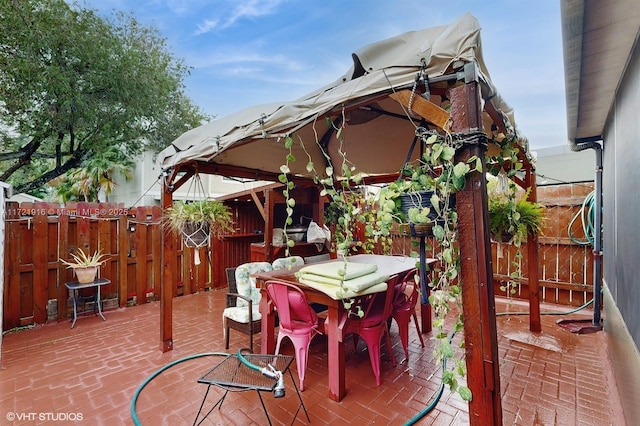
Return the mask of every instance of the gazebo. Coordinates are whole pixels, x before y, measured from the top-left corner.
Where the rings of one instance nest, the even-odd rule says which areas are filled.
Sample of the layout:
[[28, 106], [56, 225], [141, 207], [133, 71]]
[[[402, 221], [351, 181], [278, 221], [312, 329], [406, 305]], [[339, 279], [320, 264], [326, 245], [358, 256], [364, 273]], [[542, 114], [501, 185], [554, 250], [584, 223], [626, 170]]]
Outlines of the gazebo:
[[[363, 47], [352, 54], [353, 66], [336, 81], [292, 101], [254, 106], [186, 132], [159, 154], [158, 163], [163, 171], [162, 208], [172, 206], [174, 191], [198, 173], [272, 181], [276, 181], [287, 153], [283, 141], [286, 137], [319, 142], [306, 144], [305, 151], [294, 145], [293, 154], [300, 158], [309, 158], [316, 164], [340, 165], [339, 136], [350, 161], [366, 174], [368, 183], [388, 182], [396, 178], [401, 165], [420, 154], [411, 149], [417, 126], [447, 130], [464, 141], [455, 158], [464, 161], [474, 156], [484, 160], [498, 133], [508, 137], [517, 147], [525, 166], [513, 179], [521, 187], [530, 188], [529, 201], [536, 201], [535, 172], [527, 140], [518, 133], [513, 114], [492, 83], [482, 57], [479, 22], [467, 13], [451, 24], [410, 32]], [[468, 406], [472, 424], [501, 424], [500, 384], [488, 216], [486, 179], [483, 173], [475, 172], [468, 176], [465, 188], [456, 195], [462, 264], [460, 279], [463, 297], [463, 316], [478, 319], [464, 323], [468, 385], [475, 396]], [[163, 238], [163, 270], [161, 281], [161, 351], [173, 349], [171, 283], [176, 281], [174, 238]], [[538, 294], [537, 238], [529, 236], [528, 245], [530, 312], [530, 331], [541, 330]], [[304, 161], [290, 164], [290, 174], [295, 181], [311, 180]], [[340, 135], [334, 130], [342, 128]]]

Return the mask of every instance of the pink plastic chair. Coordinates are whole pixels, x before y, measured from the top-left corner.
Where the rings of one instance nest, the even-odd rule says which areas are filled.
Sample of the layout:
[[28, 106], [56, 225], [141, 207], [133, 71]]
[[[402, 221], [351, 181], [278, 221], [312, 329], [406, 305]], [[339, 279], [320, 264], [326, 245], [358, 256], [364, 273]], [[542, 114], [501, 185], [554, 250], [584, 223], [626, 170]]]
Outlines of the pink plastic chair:
[[387, 323], [391, 318], [392, 306], [395, 284], [400, 276], [389, 280], [387, 291], [366, 296], [361, 302], [365, 313], [362, 318], [344, 313], [346, 318], [340, 319], [346, 321], [343, 330], [345, 336], [350, 333], [353, 333], [354, 342], [354, 346], [357, 346], [358, 340], [358, 336], [362, 337], [366, 344], [368, 349], [372, 369], [375, 376], [377, 385], [381, 385], [380, 364], [381, 340], [384, 334], [388, 350], [392, 361], [392, 365], [396, 366], [397, 362], [393, 353]]
[[318, 329], [319, 325], [318, 316], [308, 303], [305, 295], [296, 285], [275, 281], [267, 281], [266, 286], [267, 294], [275, 305], [279, 320], [279, 329], [275, 354], [278, 354], [283, 337], [288, 337], [293, 343], [296, 355], [296, 362], [300, 385], [300, 391], [304, 391], [304, 379], [307, 366], [307, 356], [310, 343], [315, 334], [319, 334]]
[[418, 272], [417, 269], [409, 272], [400, 280], [397, 283], [394, 290], [395, 293], [393, 302], [392, 317], [396, 322], [398, 326], [399, 334], [407, 360], [409, 356], [408, 349], [408, 344], [409, 324], [412, 317], [414, 321], [422, 347], [424, 347], [424, 342], [418, 321], [416, 310], [416, 305], [419, 297], [418, 288], [418, 283], [416, 283], [414, 277]]

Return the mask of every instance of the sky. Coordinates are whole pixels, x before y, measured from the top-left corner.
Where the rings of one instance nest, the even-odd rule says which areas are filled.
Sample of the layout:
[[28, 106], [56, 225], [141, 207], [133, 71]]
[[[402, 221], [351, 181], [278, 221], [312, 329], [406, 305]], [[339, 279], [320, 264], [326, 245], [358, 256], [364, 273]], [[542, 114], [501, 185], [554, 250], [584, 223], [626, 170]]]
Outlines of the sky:
[[333, 81], [344, 74], [352, 64], [351, 53], [368, 44], [410, 31], [449, 24], [467, 12], [478, 18], [481, 28], [482, 54], [493, 83], [506, 102], [514, 109], [517, 128], [528, 138], [531, 149], [567, 145], [565, 90], [559, 0], [220, 0], [86, 0], [80, 4], [106, 16], [115, 11], [130, 11], [144, 25], [157, 27], [175, 56], [184, 60], [193, 69], [185, 81], [187, 94], [205, 113], [219, 118], [253, 105], [292, 100]]

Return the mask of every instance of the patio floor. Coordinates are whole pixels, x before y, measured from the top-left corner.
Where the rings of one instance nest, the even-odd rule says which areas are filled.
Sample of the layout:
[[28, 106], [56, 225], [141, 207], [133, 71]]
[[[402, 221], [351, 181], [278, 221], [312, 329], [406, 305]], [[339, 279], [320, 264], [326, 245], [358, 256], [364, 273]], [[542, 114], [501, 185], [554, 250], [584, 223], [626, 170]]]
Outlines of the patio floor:
[[[14, 332], [4, 335], [0, 373], [0, 425], [47, 424], [133, 425], [130, 408], [135, 391], [147, 378], [167, 364], [176, 363], [157, 376], [140, 393], [137, 403], [137, 415], [143, 425], [169, 425], [192, 424], [207, 387], [196, 380], [218, 361], [211, 357], [192, 357], [197, 354], [224, 351], [221, 321], [225, 290], [215, 290], [174, 299], [174, 350], [164, 353], [159, 350], [159, 302], [105, 312], [106, 322], [95, 316], [80, 317], [73, 330], [67, 321]], [[498, 316], [498, 329], [503, 418], [505, 425], [624, 425], [616, 385], [611, 379], [604, 333], [575, 334], [555, 324], [559, 316], [542, 316], [543, 332], [536, 334], [528, 332], [528, 316]], [[377, 388], [362, 339], [355, 353], [350, 339], [346, 346], [347, 395], [340, 403], [328, 399], [326, 341], [323, 336], [315, 337], [311, 345], [303, 399], [313, 425], [383, 424], [402, 425], [430, 403], [440, 384], [441, 372], [433, 357], [430, 335], [425, 335], [426, 348], [421, 348], [413, 324], [410, 329], [411, 350], [409, 360], [393, 367], [387, 354], [382, 359], [382, 385]], [[220, 410], [215, 409], [203, 424], [228, 425], [260, 425], [268, 423], [255, 392], [230, 393]], [[416, 423], [422, 425], [468, 425], [467, 404], [446, 390], [435, 409]], [[298, 404], [295, 392], [288, 377], [286, 398], [275, 399], [269, 394], [262, 395], [273, 424], [290, 424]], [[497, 312], [527, 310], [526, 304], [497, 299]], [[247, 336], [231, 330], [231, 352], [248, 345]], [[391, 328], [393, 351], [399, 362], [404, 356], [395, 324]], [[590, 310], [568, 316], [572, 318], [590, 318]], [[294, 424], [309, 424], [303, 413], [299, 414]], [[287, 342], [281, 351], [292, 355], [293, 347]], [[542, 312], [565, 308], [543, 305]], [[260, 339], [256, 336], [254, 351], [260, 352]], [[190, 357], [189, 361], [175, 362]]]

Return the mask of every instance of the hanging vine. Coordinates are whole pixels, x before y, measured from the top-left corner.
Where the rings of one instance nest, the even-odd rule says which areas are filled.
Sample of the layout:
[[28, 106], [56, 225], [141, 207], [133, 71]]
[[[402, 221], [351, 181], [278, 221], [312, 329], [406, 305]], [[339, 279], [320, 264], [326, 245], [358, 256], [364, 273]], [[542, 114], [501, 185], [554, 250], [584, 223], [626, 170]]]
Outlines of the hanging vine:
[[[336, 229], [340, 232], [340, 236], [336, 238], [338, 250], [345, 254], [345, 267], [342, 272], [343, 277], [346, 270], [346, 258], [351, 250], [356, 250], [360, 243], [356, 243], [354, 228], [355, 223], [363, 223], [371, 217], [369, 209], [363, 207], [368, 201], [366, 196], [351, 189], [358, 188], [363, 182], [362, 173], [357, 173], [355, 165], [348, 160], [344, 147], [344, 141], [342, 136], [343, 124], [336, 126], [328, 117], [326, 120], [336, 133], [336, 138], [339, 142], [338, 153], [341, 159], [341, 180], [336, 179], [333, 167], [329, 165], [325, 167], [323, 176], [319, 173], [302, 139], [298, 139], [299, 146], [307, 156], [306, 171], [312, 175], [314, 183], [323, 187], [319, 195], [328, 197], [334, 211], [338, 213]], [[294, 208], [296, 204], [295, 200], [291, 195], [291, 190], [296, 186], [291, 179], [290, 164], [296, 161], [293, 151], [294, 140], [288, 135], [284, 141], [284, 146], [288, 151], [285, 162], [280, 169], [281, 173], [278, 177], [279, 181], [286, 186], [283, 192], [286, 204], [286, 224], [284, 230], [284, 234], [286, 242], [286, 255], [289, 256], [289, 250], [295, 246], [295, 241], [287, 237], [286, 225], [291, 225], [293, 221]], [[342, 298], [343, 305], [351, 314], [361, 317], [365, 314], [355, 298]], [[320, 144], [314, 123], [315, 142], [320, 149], [328, 164], [330, 164], [330, 157]], [[347, 290], [341, 281], [339, 294], [347, 294]], [[345, 123], [344, 117], [339, 123]]]

